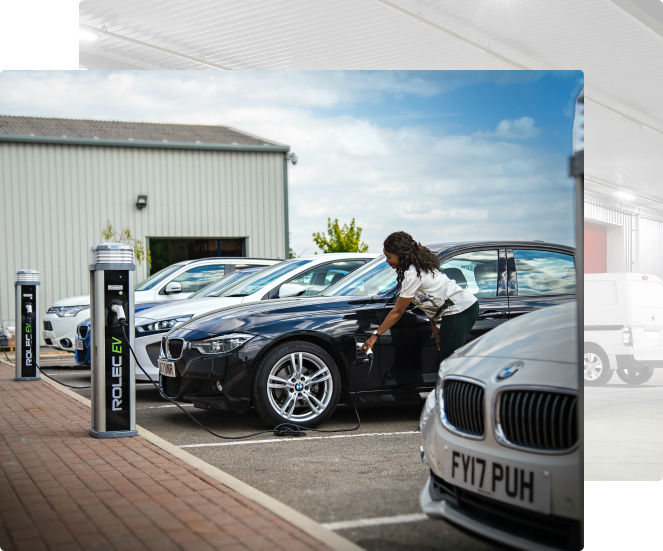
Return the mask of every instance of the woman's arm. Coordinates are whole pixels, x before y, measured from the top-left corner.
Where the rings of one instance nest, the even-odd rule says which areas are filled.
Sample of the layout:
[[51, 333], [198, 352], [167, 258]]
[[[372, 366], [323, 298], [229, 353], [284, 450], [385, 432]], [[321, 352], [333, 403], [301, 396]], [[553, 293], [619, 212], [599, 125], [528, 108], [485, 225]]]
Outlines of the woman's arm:
[[393, 326], [402, 316], [411, 302], [413, 297], [404, 298], [399, 296], [394, 306], [380, 325], [377, 330], [378, 336], [372, 335], [365, 341], [362, 347], [365, 353], [372, 349], [378, 339], [379, 334], [381, 335]]

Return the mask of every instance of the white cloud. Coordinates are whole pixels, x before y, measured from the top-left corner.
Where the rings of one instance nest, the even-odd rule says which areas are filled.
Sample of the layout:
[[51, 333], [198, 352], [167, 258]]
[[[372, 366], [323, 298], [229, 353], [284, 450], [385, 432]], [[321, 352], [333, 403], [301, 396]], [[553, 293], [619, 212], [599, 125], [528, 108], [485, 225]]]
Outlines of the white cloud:
[[524, 140], [533, 138], [539, 135], [540, 129], [536, 127], [535, 120], [531, 117], [526, 116], [513, 120], [506, 119], [499, 122], [496, 128], [493, 132], [477, 132], [476, 135], [482, 137], [494, 138], [508, 140]]
[[422, 243], [464, 239], [508, 238], [541, 239], [571, 243], [573, 193], [567, 180], [557, 181], [566, 169], [566, 159], [532, 152], [522, 140], [539, 132], [532, 117], [502, 121], [492, 133], [468, 135], [446, 134], [443, 119], [436, 134], [418, 123], [424, 118], [412, 107], [413, 117], [406, 126], [384, 127], [368, 116], [351, 110], [358, 98], [368, 102], [385, 94], [429, 96], [438, 92], [431, 83], [390, 72], [365, 73], [323, 72], [147, 72], [41, 73], [1, 73], [0, 78], [0, 112], [5, 114], [227, 125], [290, 146], [299, 158], [298, 165], [289, 167], [290, 233], [292, 247], [298, 254], [315, 251], [312, 233], [326, 230], [327, 217], [348, 223], [354, 217], [363, 230], [362, 238], [373, 251], [381, 251], [383, 238], [395, 229], [409, 231]]

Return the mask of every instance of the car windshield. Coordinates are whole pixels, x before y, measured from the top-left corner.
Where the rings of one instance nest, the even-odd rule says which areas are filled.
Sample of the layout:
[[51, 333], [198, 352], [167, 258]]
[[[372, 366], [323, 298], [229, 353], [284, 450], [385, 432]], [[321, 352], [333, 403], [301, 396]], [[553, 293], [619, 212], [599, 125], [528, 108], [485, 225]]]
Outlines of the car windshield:
[[325, 296], [365, 296], [384, 295], [388, 294], [394, 290], [397, 284], [396, 277], [396, 271], [391, 268], [385, 261], [384, 256], [380, 256], [368, 263], [322, 293]]
[[264, 287], [275, 281], [284, 275], [294, 270], [299, 267], [312, 262], [309, 260], [296, 259], [298, 260], [288, 260], [271, 266], [254, 274], [247, 278], [240, 281], [228, 288], [218, 296], [230, 297], [243, 296], [248, 296], [260, 290]]
[[181, 264], [175, 264], [162, 269], [141, 282], [140, 284], [135, 287], [135, 291], [140, 291], [149, 290], [153, 288], [161, 282], [166, 278], [181, 268]]
[[236, 271], [227, 275], [219, 280], [214, 282], [192, 295], [190, 298], [211, 297], [221, 296], [222, 293], [239, 282], [242, 279], [249, 277], [259, 269], [250, 269], [246, 270]]

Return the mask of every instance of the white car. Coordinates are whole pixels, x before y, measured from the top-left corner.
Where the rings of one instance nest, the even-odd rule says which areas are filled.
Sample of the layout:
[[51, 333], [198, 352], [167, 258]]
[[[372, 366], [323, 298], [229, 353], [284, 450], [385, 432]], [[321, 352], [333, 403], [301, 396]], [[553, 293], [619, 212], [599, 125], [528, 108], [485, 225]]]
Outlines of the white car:
[[594, 273], [584, 275], [584, 383], [588, 386], [605, 385], [616, 371], [620, 379], [632, 386], [647, 382], [653, 376], [654, 368], [663, 368], [663, 282], [657, 275], [637, 273]]
[[[224, 307], [263, 300], [300, 296], [314, 296], [378, 255], [370, 253], [328, 253], [287, 260], [258, 272], [240, 281], [231, 287], [224, 290], [217, 296], [194, 298], [174, 304], [159, 305], [142, 311], [135, 316], [135, 351], [138, 362], [153, 381], [158, 381], [158, 360], [162, 336], [177, 325], [195, 316], [207, 313]], [[136, 365], [136, 381], [147, 381], [149, 377]]]
[[580, 549], [582, 545], [583, 485], [578, 423], [583, 422], [578, 407], [580, 368], [577, 354], [578, 346], [576, 302], [530, 312], [501, 325], [461, 348], [440, 364], [438, 385], [428, 397], [421, 416], [422, 458], [430, 468], [430, 475], [420, 494], [420, 506], [429, 517], [444, 519], [482, 536], [519, 549]]
[[[279, 262], [279, 260], [238, 257], [214, 257], [182, 261], [171, 265], [155, 273], [135, 287], [134, 300], [136, 304], [140, 303], [170, 301], [185, 299], [210, 283], [233, 271], [256, 266], [267, 266]], [[46, 344], [60, 350], [74, 352], [75, 348], [76, 331], [78, 324], [90, 317], [90, 299], [89, 295], [64, 298], [54, 303], [43, 317], [43, 337]]]

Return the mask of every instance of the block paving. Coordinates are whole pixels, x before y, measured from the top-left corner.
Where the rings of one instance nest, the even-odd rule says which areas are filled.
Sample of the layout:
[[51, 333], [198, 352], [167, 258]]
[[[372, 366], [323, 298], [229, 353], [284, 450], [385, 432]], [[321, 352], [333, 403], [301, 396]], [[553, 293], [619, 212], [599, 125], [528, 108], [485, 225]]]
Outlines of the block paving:
[[330, 547], [264, 507], [139, 436], [114, 439], [98, 439], [90, 436], [91, 414], [89, 408], [45, 381], [14, 381], [15, 368], [4, 361], [0, 363], [0, 547], [3, 551], [44, 550], [107, 550], [136, 551], [147, 549], [201, 551], [218, 549], [231, 550], [324, 550]]

